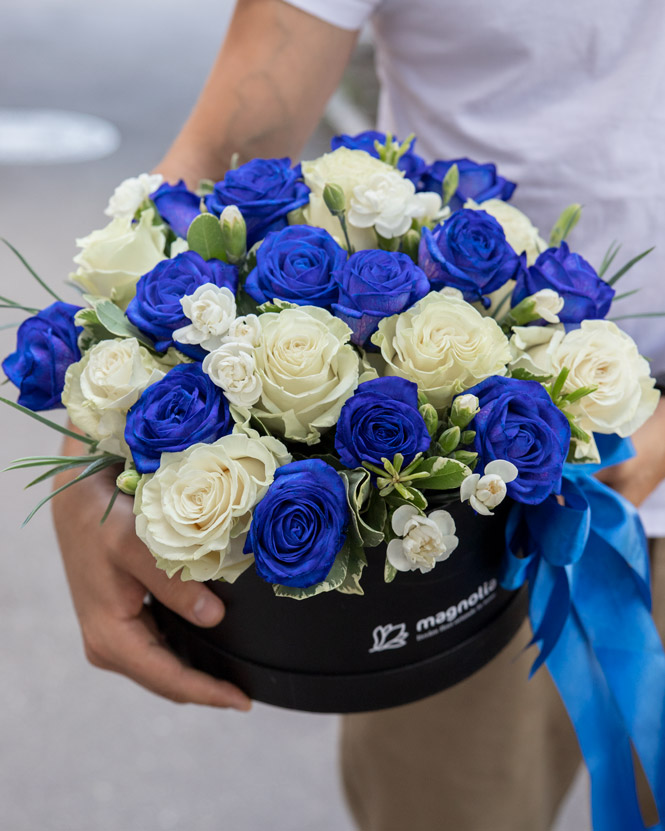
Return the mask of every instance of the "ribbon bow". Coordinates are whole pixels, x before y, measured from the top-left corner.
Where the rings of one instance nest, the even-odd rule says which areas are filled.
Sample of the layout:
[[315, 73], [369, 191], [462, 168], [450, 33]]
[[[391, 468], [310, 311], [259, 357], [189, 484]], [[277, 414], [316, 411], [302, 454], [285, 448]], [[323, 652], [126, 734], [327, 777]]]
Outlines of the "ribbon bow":
[[512, 590], [529, 581], [529, 614], [534, 635], [532, 641], [541, 647], [531, 673], [545, 663], [557, 687], [574, 726], [591, 779], [592, 818], [594, 831], [646, 831], [637, 800], [631, 743], [639, 757], [652, 791], [662, 824], [665, 820], [665, 653], [652, 618], [647, 542], [636, 508], [591, 475], [599, 469], [628, 459], [633, 453], [631, 442], [612, 436], [597, 437], [602, 459], [601, 465], [565, 465], [561, 493], [566, 504], [561, 505], [554, 496], [535, 506], [516, 503], [509, 516], [506, 531], [507, 548], [501, 585]]

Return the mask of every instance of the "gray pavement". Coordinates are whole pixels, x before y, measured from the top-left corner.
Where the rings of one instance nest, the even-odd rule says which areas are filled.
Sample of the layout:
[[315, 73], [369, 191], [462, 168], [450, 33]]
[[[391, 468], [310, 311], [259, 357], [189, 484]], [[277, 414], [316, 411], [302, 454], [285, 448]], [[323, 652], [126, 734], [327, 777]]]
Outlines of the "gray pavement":
[[[351, 828], [338, 783], [336, 753], [336, 718], [293, 713], [257, 704], [250, 716], [192, 707], [177, 707], [150, 694], [118, 676], [92, 669], [84, 660], [77, 627], [47, 510], [42, 512], [23, 530], [19, 525], [38, 497], [47, 493], [22, 490], [29, 477], [13, 472], [0, 478], [2, 528], [0, 610], [3, 632], [0, 648], [0, 831], [160, 831], [164, 829], [310, 831], [344, 831]], [[25, 0], [4, 10], [0, 38], [1, 108], [55, 108], [93, 114], [107, 119], [120, 130], [121, 147], [107, 158], [75, 164], [0, 166], [0, 235], [9, 238], [54, 286], [67, 276], [75, 250], [73, 240], [104, 223], [102, 210], [111, 190], [124, 177], [150, 168], [168, 146], [189, 109], [215, 53], [233, 4], [206, 0], [185, 7], [173, 0], [96, 4], [65, 0]], [[5, 408], [0, 411], [0, 466], [15, 457], [57, 450], [58, 440], [50, 431]], [[0, 253], [0, 292], [39, 306], [49, 300], [4, 249]], [[584, 831], [588, 827], [581, 782], [556, 831]], [[0, 355], [13, 349], [13, 332], [0, 331]], [[309, 148], [313, 154], [324, 149], [325, 128], [320, 129]], [[7, 311], [1, 323], [17, 317]]]

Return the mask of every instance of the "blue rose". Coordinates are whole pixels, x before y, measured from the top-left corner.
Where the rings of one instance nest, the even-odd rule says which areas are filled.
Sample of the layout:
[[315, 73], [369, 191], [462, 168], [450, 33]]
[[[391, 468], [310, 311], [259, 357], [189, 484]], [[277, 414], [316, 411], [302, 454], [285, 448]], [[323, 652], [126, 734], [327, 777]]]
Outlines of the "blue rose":
[[537, 381], [526, 381], [493, 375], [464, 393], [478, 396], [480, 409], [469, 427], [477, 433], [473, 444], [482, 467], [497, 459], [507, 460], [517, 467], [518, 477], [507, 485], [507, 495], [516, 501], [528, 504], [539, 504], [552, 493], [559, 492], [563, 466], [566, 459], [570, 443], [570, 426], [568, 420], [554, 404], [546, 390]]
[[210, 443], [231, 432], [233, 425], [227, 402], [221, 391], [202, 370], [199, 363], [178, 365], [172, 369], [161, 380], [145, 389], [138, 400], [128, 412], [125, 431], [125, 439], [131, 450], [136, 469], [142, 474], [157, 471], [162, 453], [181, 451], [196, 443]]
[[360, 347], [377, 328], [382, 319], [402, 311], [426, 295], [431, 289], [426, 275], [406, 254], [374, 250], [364, 250], [354, 253], [335, 275], [339, 288], [339, 299], [332, 305], [335, 315], [343, 320], [353, 331], [351, 341]]
[[172, 229], [179, 237], [186, 238], [189, 225], [200, 213], [200, 198], [186, 187], [184, 180], [180, 180], [177, 184], [173, 185], [165, 182], [150, 196], [155, 205], [160, 216]]
[[277, 298], [301, 305], [312, 305], [328, 307], [337, 299], [338, 289], [332, 274], [346, 263], [346, 253], [324, 229], [295, 225], [268, 234], [256, 253], [256, 266], [249, 275], [244, 287], [246, 292], [260, 304]]
[[[379, 155], [374, 145], [377, 140], [381, 144], [385, 144], [387, 134], [369, 129], [354, 136], [344, 134], [333, 137], [331, 141], [331, 150], [335, 150], [341, 147], [358, 150], [363, 150], [378, 159]], [[428, 166], [424, 159], [413, 151], [416, 141], [415, 137], [411, 142], [408, 150], [400, 159], [398, 163], [398, 169], [404, 171], [405, 177], [410, 179], [417, 187]]]
[[20, 391], [17, 403], [33, 411], [45, 410], [62, 407], [61, 398], [66, 370], [71, 364], [80, 360], [81, 356], [77, 341], [81, 328], [74, 325], [74, 316], [80, 307], [58, 301], [23, 322], [17, 330], [17, 349], [3, 361], [2, 367], [7, 377]]
[[345, 485], [334, 469], [318, 458], [288, 464], [277, 469], [274, 480], [263, 498], [254, 509], [252, 520], [244, 551], [254, 554], [257, 572], [266, 581], [287, 586], [306, 588], [324, 580], [345, 541], [349, 517]]
[[608, 312], [616, 291], [598, 276], [594, 268], [577, 253], [571, 253], [565, 241], [557, 248], [551, 248], [540, 254], [534, 265], [519, 274], [512, 298], [512, 304], [515, 305], [528, 296], [542, 289], [553, 289], [564, 299], [563, 309], [558, 315], [562, 323], [578, 323], [585, 319], [595, 319], [604, 318]]
[[419, 263], [435, 290], [448, 286], [461, 290], [465, 300], [471, 302], [481, 300], [486, 307], [490, 304], [487, 295], [501, 287], [510, 279], [516, 279], [525, 268], [525, 259], [517, 255], [507, 241], [503, 229], [497, 220], [482, 210], [461, 209], [432, 231], [424, 227], [419, 249]]
[[219, 216], [227, 205], [236, 205], [242, 214], [247, 226], [247, 242], [248, 248], [264, 237], [269, 231], [278, 230], [287, 225], [286, 215], [291, 211], [307, 204], [309, 200], [309, 189], [301, 180], [300, 166], [292, 169], [288, 158], [268, 160], [255, 159], [233, 170], [229, 170], [222, 181], [217, 183], [212, 194], [206, 196], [206, 204], [210, 212]]
[[136, 295], [129, 304], [126, 313], [130, 321], [155, 342], [155, 348], [161, 352], [166, 351], [170, 346], [177, 345], [179, 350], [193, 358], [202, 359], [206, 353], [199, 347], [185, 344], [174, 344], [173, 335], [174, 330], [190, 324], [189, 319], [184, 315], [180, 299], [185, 296], [193, 294], [199, 286], [209, 283], [228, 288], [235, 294], [237, 286], [237, 271], [235, 267], [214, 259], [206, 261], [197, 252], [187, 251], [171, 259], [162, 261], [151, 271], [141, 277], [137, 283]]
[[335, 447], [342, 463], [348, 468], [361, 467], [364, 460], [383, 468], [382, 456], [392, 461], [396, 453], [401, 453], [408, 465], [418, 453], [425, 452], [430, 447], [430, 437], [423, 419], [418, 410], [418, 390], [416, 384], [399, 377], [383, 377], [361, 383], [343, 406], [336, 426]]
[[451, 210], [455, 211], [461, 208], [467, 200], [471, 199], [478, 203], [491, 199], [509, 200], [516, 189], [516, 184], [498, 175], [496, 171], [496, 167], [493, 163], [479, 164], [467, 158], [462, 158], [446, 161], [439, 160], [433, 163], [423, 177], [423, 189], [441, 194], [443, 181], [446, 174], [453, 164], [457, 165], [459, 173], [459, 182], [457, 190], [449, 203]]

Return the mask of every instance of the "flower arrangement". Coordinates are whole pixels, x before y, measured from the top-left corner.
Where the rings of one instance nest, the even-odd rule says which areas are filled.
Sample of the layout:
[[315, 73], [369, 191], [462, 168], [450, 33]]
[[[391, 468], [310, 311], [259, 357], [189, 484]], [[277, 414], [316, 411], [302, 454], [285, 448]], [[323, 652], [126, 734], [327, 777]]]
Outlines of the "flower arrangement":
[[[202, 669], [237, 680], [262, 700], [302, 709], [354, 711], [401, 704], [438, 691], [474, 671], [507, 643], [525, 614], [518, 589], [527, 583], [533, 640], [541, 649], [533, 668], [546, 664], [569, 712], [592, 777], [593, 811], [599, 828], [641, 828], [631, 770], [637, 752], [662, 816], [665, 812], [662, 738], [654, 728], [653, 704], [665, 696], [665, 655], [650, 612], [647, 545], [636, 509], [591, 474], [628, 458], [627, 438], [651, 416], [660, 398], [646, 360], [608, 315], [617, 300], [614, 284], [649, 252], [643, 252], [607, 277], [619, 249], [613, 244], [597, 270], [565, 241], [582, 212], [577, 204], [564, 209], [546, 243], [527, 216], [508, 203], [516, 187], [489, 165], [463, 158], [425, 163], [413, 143], [374, 132], [334, 138], [331, 153], [293, 167], [289, 159], [255, 160], [232, 168], [219, 183], [203, 181], [196, 193], [148, 173], [122, 182], [108, 202], [109, 225], [82, 238], [71, 281], [83, 292], [84, 307], [65, 302], [17, 255], [55, 301], [41, 312], [4, 297], [1, 304], [32, 315], [18, 328], [17, 348], [1, 365], [19, 391], [18, 403], [0, 400], [88, 446], [78, 457], [39, 456], [16, 460], [12, 468], [47, 467], [31, 485], [64, 471], [82, 469], [63, 489], [112, 466], [122, 466], [104, 521], [120, 491], [134, 496], [136, 532], [169, 578], [247, 584], [249, 597], [265, 603], [258, 623], [236, 608], [238, 654], [218, 649], [174, 614], [171, 643]], [[437, 580], [470, 527], [480, 531], [465, 553], [478, 553], [496, 534], [487, 518], [500, 508], [503, 539], [494, 541], [504, 561], [481, 577], [474, 557], [446, 611]], [[371, 649], [358, 640], [359, 608], [398, 592], [402, 580], [417, 623], [410, 641], [404, 604], [395, 603], [404, 622], [373, 622]], [[350, 650], [323, 649], [331, 664], [308, 657], [310, 627], [316, 619], [319, 635], [352, 641]], [[464, 638], [443, 651], [432, 639], [482, 607]], [[284, 638], [283, 604], [277, 597], [304, 598], [336, 591], [319, 604], [290, 605], [291, 638]], [[78, 433], [39, 414], [63, 406]], [[364, 603], [347, 605], [346, 595], [363, 595], [363, 570], [371, 562]], [[423, 610], [408, 589], [415, 582], [432, 607]], [[486, 604], [501, 591], [503, 612], [497, 615]], [[266, 627], [278, 631], [266, 660]], [[242, 574], [253, 567], [259, 579], [243, 583]], [[332, 621], [330, 600], [344, 610]], [[395, 649], [410, 657], [388, 662]]]
[[630, 435], [650, 416], [659, 398], [647, 364], [630, 338], [608, 319], [616, 277], [604, 280], [615, 250], [597, 271], [564, 241], [579, 215], [578, 205], [564, 211], [547, 244], [526, 216], [507, 202], [516, 187], [489, 166], [462, 159], [426, 163], [414, 152], [414, 143], [373, 132], [335, 138], [331, 152], [293, 168], [289, 159], [254, 160], [230, 170], [221, 182], [203, 182], [196, 193], [147, 173], [122, 183], [108, 202], [109, 225], [81, 239], [71, 280], [83, 292], [83, 308], [57, 300], [19, 326], [17, 350], [2, 363], [6, 375], [20, 390], [18, 405], [28, 412], [64, 407], [90, 452], [77, 458], [41, 457], [18, 460], [15, 466], [48, 465], [48, 476], [78, 464], [83, 469], [74, 483], [110, 465], [123, 464], [116, 489], [135, 496], [136, 530], [164, 572], [183, 579], [236, 581], [251, 566], [280, 595], [299, 599], [332, 590], [362, 595], [362, 573], [374, 548], [385, 542], [385, 581], [405, 571], [428, 572], [454, 553], [459, 539], [446, 505], [462, 499], [482, 522], [506, 497], [524, 506], [538, 506], [560, 492], [564, 463], [599, 462], [596, 434]]

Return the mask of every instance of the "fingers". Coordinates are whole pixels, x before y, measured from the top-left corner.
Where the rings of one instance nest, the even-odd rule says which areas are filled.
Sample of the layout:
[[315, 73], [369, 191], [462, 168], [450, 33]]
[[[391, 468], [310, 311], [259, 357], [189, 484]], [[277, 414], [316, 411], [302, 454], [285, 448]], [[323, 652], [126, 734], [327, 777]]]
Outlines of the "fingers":
[[217, 625], [223, 618], [225, 610], [223, 602], [208, 588], [201, 583], [194, 581], [183, 582], [178, 574], [170, 579], [164, 571], [157, 568], [154, 558], [145, 547], [141, 546], [141, 551], [135, 550], [130, 562], [124, 561], [125, 568], [162, 603], [170, 609], [197, 626], [210, 627]]
[[[167, 607], [195, 625], [203, 627], [211, 627], [220, 623], [224, 615], [224, 604], [212, 591], [203, 584], [195, 581], [182, 581], [179, 575], [169, 578], [164, 571], [158, 568], [154, 558], [147, 548], [134, 534], [133, 527], [120, 546], [115, 547], [108, 553], [118, 570], [129, 575]], [[143, 591], [140, 604], [131, 609], [130, 615], [138, 613], [142, 607]], [[127, 591], [123, 585], [121, 591]]]
[[251, 700], [239, 689], [228, 682], [219, 680], [202, 672], [187, 667], [161, 643], [153, 619], [148, 611], [144, 610], [139, 616], [116, 626], [111, 640], [98, 650], [96, 661], [89, 653], [90, 660], [100, 667], [119, 672], [158, 695], [180, 703], [190, 703], [225, 708], [231, 708], [245, 712], [251, 710]]

